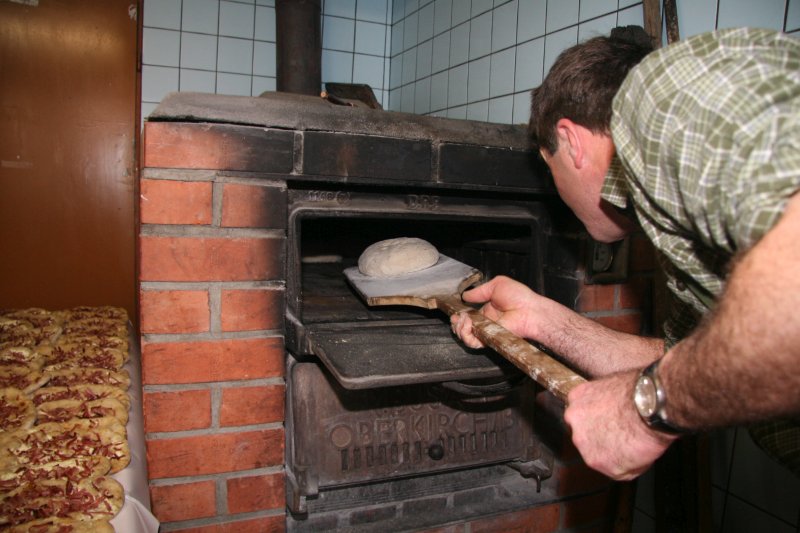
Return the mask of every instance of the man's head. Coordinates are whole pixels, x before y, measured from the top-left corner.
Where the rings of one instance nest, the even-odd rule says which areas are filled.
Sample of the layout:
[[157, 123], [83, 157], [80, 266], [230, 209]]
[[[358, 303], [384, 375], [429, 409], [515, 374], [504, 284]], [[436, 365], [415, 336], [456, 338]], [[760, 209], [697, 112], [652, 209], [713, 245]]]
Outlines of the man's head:
[[562, 118], [567, 118], [595, 133], [609, 133], [613, 99], [629, 71], [654, 49], [642, 27], [631, 26], [615, 29], [610, 35], [593, 38], [568, 49], [559, 55], [541, 86], [533, 90], [529, 127], [534, 143], [552, 154], [557, 151], [556, 124]]
[[560, 195], [595, 239], [605, 242], [620, 240], [632, 227], [631, 222], [600, 196], [602, 185], [614, 154], [614, 148], [610, 133], [613, 98], [630, 70], [652, 50], [648, 37], [640, 27], [638, 32], [630, 27], [612, 33], [611, 37], [598, 37], [584, 42], [563, 52], [552, 66], [542, 85], [532, 92], [532, 104], [529, 128], [534, 143], [550, 168]]

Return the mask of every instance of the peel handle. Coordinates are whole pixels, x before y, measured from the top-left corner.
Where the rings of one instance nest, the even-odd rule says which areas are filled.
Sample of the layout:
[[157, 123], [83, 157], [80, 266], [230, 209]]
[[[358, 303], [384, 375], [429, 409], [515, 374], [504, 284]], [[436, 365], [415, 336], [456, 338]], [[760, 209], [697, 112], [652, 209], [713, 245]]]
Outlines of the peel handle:
[[435, 296], [438, 309], [450, 315], [466, 311], [473, 322], [473, 332], [478, 339], [499, 353], [542, 386], [566, 403], [569, 391], [586, 380], [561, 363], [535, 347], [524, 339], [514, 334], [464, 303], [458, 295]]

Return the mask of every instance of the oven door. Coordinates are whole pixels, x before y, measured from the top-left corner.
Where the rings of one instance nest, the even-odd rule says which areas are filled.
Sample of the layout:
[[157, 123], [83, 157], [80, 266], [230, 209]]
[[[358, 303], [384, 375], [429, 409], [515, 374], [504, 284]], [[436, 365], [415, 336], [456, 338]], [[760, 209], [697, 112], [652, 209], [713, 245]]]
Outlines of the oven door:
[[345, 268], [356, 265], [362, 251], [376, 241], [397, 237], [418, 237], [429, 241], [442, 253], [479, 269], [486, 279], [502, 274], [515, 278], [541, 292], [545, 219], [540, 204], [511, 203], [507, 200], [448, 194], [426, 195], [404, 191], [315, 190], [300, 188], [290, 190], [287, 272], [287, 347], [298, 358], [313, 356], [320, 359], [339, 383], [347, 389], [362, 389], [409, 384], [477, 380], [505, 380], [520, 373], [514, 366], [492, 350], [472, 350], [462, 346], [450, 330], [449, 319], [440, 312], [405, 306], [368, 307], [349, 285], [343, 273]]

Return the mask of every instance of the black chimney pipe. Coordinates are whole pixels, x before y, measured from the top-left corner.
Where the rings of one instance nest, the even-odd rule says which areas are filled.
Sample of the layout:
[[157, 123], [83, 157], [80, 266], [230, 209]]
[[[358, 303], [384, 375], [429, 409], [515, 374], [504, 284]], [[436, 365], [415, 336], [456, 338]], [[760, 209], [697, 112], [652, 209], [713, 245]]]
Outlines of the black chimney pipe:
[[276, 0], [276, 83], [277, 91], [319, 96], [321, 89], [321, 15], [320, 0]]

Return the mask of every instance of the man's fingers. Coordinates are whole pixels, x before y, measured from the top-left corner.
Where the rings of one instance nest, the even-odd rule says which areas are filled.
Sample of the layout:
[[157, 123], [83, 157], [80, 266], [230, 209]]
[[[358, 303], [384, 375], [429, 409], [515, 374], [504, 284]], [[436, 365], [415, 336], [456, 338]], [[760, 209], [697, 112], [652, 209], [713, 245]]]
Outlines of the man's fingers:
[[495, 277], [487, 282], [480, 285], [472, 289], [462, 293], [462, 298], [465, 302], [476, 303], [490, 301], [499, 277]]
[[472, 328], [472, 322], [468, 315], [464, 312], [451, 315], [451, 328], [455, 334], [459, 337], [466, 346], [476, 349], [481, 348], [484, 346], [482, 342], [473, 335]]

